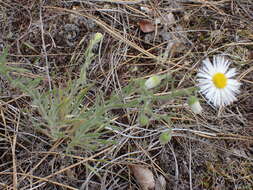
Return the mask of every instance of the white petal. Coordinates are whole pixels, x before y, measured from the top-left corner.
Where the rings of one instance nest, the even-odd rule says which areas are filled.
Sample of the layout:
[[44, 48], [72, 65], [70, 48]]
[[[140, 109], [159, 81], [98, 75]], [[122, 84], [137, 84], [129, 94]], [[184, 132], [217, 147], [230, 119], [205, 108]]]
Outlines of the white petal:
[[229, 60], [224, 57], [225, 56], [218, 56], [220, 55], [214, 57], [214, 63], [216, 66], [217, 71], [221, 72], [222, 73], [226, 73], [230, 64]]
[[223, 101], [223, 105], [228, 105], [230, 103], [229, 92], [228, 92], [224, 89], [222, 89], [221, 92], [222, 96], [221, 94]]
[[227, 88], [225, 88], [224, 91], [226, 97], [228, 101], [227, 100], [227, 104], [229, 104], [236, 100], [236, 99], [233, 92], [231, 91]]
[[236, 70], [237, 69], [233, 68], [229, 70], [228, 70], [225, 75], [226, 75], [227, 78], [230, 78], [235, 76], [236, 74]]
[[201, 70], [197, 75], [197, 77], [201, 78], [212, 79], [212, 76], [210, 74], [202, 72]]
[[218, 107], [223, 105], [222, 95], [222, 91], [218, 89], [215, 91], [214, 99], [215, 97], [215, 106]]
[[213, 84], [212, 80], [206, 79], [197, 79], [198, 83], [202, 84], [200, 85], [211, 84], [212, 85]]
[[200, 91], [204, 93], [207, 93], [208, 91], [212, 91], [212, 89], [214, 89], [213, 85], [211, 84], [206, 84], [198, 86], [200, 87]]
[[203, 67], [203, 71], [212, 75], [212, 73], [216, 72], [215, 71], [215, 68], [214, 67], [210, 61], [209, 57], [208, 59], [207, 57], [204, 61], [203, 59], [204, 66]]
[[237, 93], [241, 92], [240, 91], [239, 89], [241, 85], [241, 83], [234, 79], [228, 79], [227, 83], [227, 87], [225, 88], [228, 88], [233, 91]]

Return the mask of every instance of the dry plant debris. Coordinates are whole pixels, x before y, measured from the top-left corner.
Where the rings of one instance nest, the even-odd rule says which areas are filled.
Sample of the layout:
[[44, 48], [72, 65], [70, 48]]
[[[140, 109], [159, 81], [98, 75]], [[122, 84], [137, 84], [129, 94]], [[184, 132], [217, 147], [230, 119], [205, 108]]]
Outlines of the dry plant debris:
[[146, 33], [153, 32], [155, 30], [155, 26], [154, 25], [151, 21], [145, 20], [141, 20], [138, 22], [138, 26], [139, 25], [142, 32]]
[[147, 168], [147, 167], [139, 165], [131, 165], [129, 166], [138, 183], [139, 183], [143, 190], [153, 190], [155, 187], [155, 182], [154, 177], [152, 171]]
[[[253, 0], [102, 0], [68, 1], [64, 0], [50, 1], [33, 1], [1, 0], [0, 5], [0, 55], [8, 47], [6, 63], [10, 68], [19, 68], [10, 74], [13, 79], [23, 78], [20, 84], [40, 80], [35, 89], [27, 86], [27, 91], [52, 92], [47, 94], [48, 99], [68, 102], [67, 91], [59, 91], [59, 97], [51, 96], [54, 89], [67, 89], [70, 79], [74, 81], [80, 76], [80, 70], [87, 57], [86, 50], [94, 34], [101, 33], [104, 39], [90, 50], [92, 61], [86, 69], [86, 80], [91, 86], [77, 92], [86, 94], [83, 102], [75, 106], [76, 113], [67, 114], [61, 105], [57, 110], [63, 121], [73, 122], [78, 125], [92, 120], [93, 130], [84, 129], [82, 131], [94, 133], [93, 137], [88, 136], [87, 140], [98, 138], [90, 147], [78, 146], [66, 152], [70, 137], [65, 135], [70, 133], [82, 136], [75, 132], [75, 128], [67, 123], [58, 131], [62, 138], [54, 139], [47, 130], [47, 124], [38, 128], [34, 123], [43, 123], [44, 119], [34, 102], [32, 97], [8, 81], [1, 69], [0, 82], [0, 189], [16, 189], [20, 190], [35, 189], [52, 190], [75, 189], [88, 190], [108, 189], [117, 190], [149, 188], [175, 190], [195, 189], [193, 190], [225, 189], [248, 190], [253, 189], [253, 38]], [[238, 72], [237, 80], [242, 83], [238, 100], [226, 107], [215, 108], [207, 104], [203, 96], [196, 91], [192, 94], [184, 94], [175, 98], [158, 99], [148, 105], [149, 95], [156, 97], [171, 96], [176, 92], [196, 85], [196, 75], [204, 59], [221, 54], [229, 58]], [[153, 76], [161, 76], [171, 74], [171, 80], [162, 80], [160, 86], [149, 89], [145, 101], [139, 103], [139, 107], [131, 106], [127, 108], [128, 103], [140, 97], [140, 93], [126, 94], [132, 89], [137, 90], [136, 83], [131, 83], [137, 79], [146, 80]], [[103, 115], [99, 109], [90, 109], [104, 104], [113, 94], [116, 101], [120, 99], [125, 103], [119, 107], [111, 109]], [[190, 110], [187, 100], [191, 95], [198, 99], [197, 110]], [[97, 114], [103, 123], [111, 123], [103, 128], [96, 126], [96, 119], [88, 119]], [[76, 120], [76, 114], [82, 109], [89, 110], [82, 120]], [[160, 134], [167, 134], [164, 145], [159, 142]], [[143, 123], [139, 122], [140, 113], [144, 113], [145, 119]], [[133, 173], [129, 171], [128, 165], [135, 165]], [[96, 132], [102, 129], [102, 134], [98, 137]], [[51, 105], [45, 103], [44, 108], [48, 109]], [[129, 84], [133, 84], [132, 88], [126, 88]], [[68, 106], [73, 106], [73, 102], [69, 102]], [[156, 120], [159, 115], [162, 120]]]

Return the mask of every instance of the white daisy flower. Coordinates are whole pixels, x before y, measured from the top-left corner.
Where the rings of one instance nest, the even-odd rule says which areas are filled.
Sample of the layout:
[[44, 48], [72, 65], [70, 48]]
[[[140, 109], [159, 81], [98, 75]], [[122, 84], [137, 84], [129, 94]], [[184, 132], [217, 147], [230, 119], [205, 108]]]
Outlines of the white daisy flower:
[[228, 105], [234, 101], [236, 100], [236, 99], [235, 95], [239, 93], [239, 88], [241, 84], [241, 83], [234, 79], [232, 79], [236, 74], [236, 70], [235, 68], [229, 69], [228, 68], [231, 63], [230, 62], [230, 61], [223, 56], [218, 55], [213, 57], [213, 63], [210, 62], [209, 58], [205, 59], [203, 62], [204, 66], [200, 69], [198, 74], [197, 75], [198, 79], [197, 80], [199, 84], [198, 85], [200, 88], [200, 92], [205, 95], [208, 101], [212, 103], [215, 107], [218, 107]]

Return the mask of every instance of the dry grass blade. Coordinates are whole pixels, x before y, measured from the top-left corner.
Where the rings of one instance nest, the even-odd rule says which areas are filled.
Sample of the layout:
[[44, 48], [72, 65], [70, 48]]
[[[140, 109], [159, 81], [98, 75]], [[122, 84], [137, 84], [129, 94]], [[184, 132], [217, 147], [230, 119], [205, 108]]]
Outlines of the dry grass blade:
[[16, 190], [18, 189], [18, 185], [17, 170], [17, 165], [16, 161], [17, 163], [16, 156], [16, 151], [17, 135], [18, 131], [20, 122], [20, 115], [19, 113], [17, 124], [15, 131], [14, 138], [13, 136], [13, 141], [11, 145], [12, 149], [12, 153], [13, 169], [13, 189]]
[[89, 0], [87, 1], [96, 2], [106, 2], [110, 3], [123, 4], [137, 4], [142, 2], [146, 0]]
[[[21, 173], [17, 173], [15, 175], [19, 176], [17, 175], [24, 176], [26, 178], [30, 178], [39, 180], [37, 181], [39, 182], [35, 182], [34, 184], [31, 185], [34, 185], [38, 183], [42, 183], [42, 185], [45, 181], [46, 182], [56, 185], [65, 189], [76, 190], [78, 189], [73, 187], [72, 187], [68, 185], [67, 185], [57, 182], [50, 180], [40, 177], [35, 176], [33, 175]], [[0, 172], [0, 176], [3, 175], [14, 175], [13, 172]], [[20, 188], [23, 190], [27, 189], [31, 186], [30, 185], [24, 188]]]
[[130, 41], [124, 37], [116, 31], [110, 26], [98, 18], [95, 17], [87, 13], [85, 14], [80, 13], [76, 11], [71, 10], [57, 7], [51, 7], [45, 6], [45, 8], [52, 9], [60, 11], [62, 11], [74, 14], [80, 16], [85, 17], [91, 19], [95, 22], [107, 32], [108, 32], [109, 35], [111, 35], [119, 40], [120, 40], [137, 50], [141, 52], [148, 57], [156, 60], [157, 58], [156, 56], [152, 54], [140, 47], [136, 44]]
[[[25, 180], [26, 177], [30, 175], [28, 173], [32, 174], [46, 159], [49, 155], [48, 153], [47, 155], [45, 155], [32, 169], [26, 174], [28, 175], [24, 175], [21, 179], [20, 177], [19, 182], [20, 183], [24, 180]], [[52, 146], [53, 147], [49, 150], [51, 151], [55, 150], [64, 140], [62, 139], [58, 141]]]
[[[253, 165], [253, 68], [252, 64], [253, 58], [252, 43], [253, 0], [112, 0], [36, 1], [30, 0], [22, 1], [0, 0], [0, 150], [0, 189], [36, 190], [69, 189], [118, 189], [122, 190], [135, 189], [153, 189], [157, 190], [174, 189], [180, 190], [191, 189], [252, 189], [253, 179], [252, 171]], [[196, 75], [204, 59], [213, 57], [222, 54], [231, 60], [231, 66], [237, 70], [236, 79], [242, 83], [237, 99], [233, 104], [219, 109], [212, 107], [201, 94], [196, 91]], [[90, 55], [95, 55], [87, 67], [87, 83], [95, 84], [84, 90], [80, 101], [74, 92], [72, 97], [78, 99], [76, 104], [68, 99], [69, 91], [65, 90], [69, 80], [73, 81], [81, 76], [80, 69], [82, 65], [88, 58], [86, 51], [92, 36], [98, 32], [103, 34], [103, 39], [90, 50]], [[26, 84], [26, 81], [35, 81], [41, 79], [34, 88], [24, 85], [25, 89], [33, 89], [39, 92], [37, 97], [43, 97], [45, 91], [53, 101], [41, 101], [42, 112], [36, 104], [32, 95], [20, 89], [7, 79], [6, 72], [18, 83]], [[169, 74], [172, 78], [161, 81], [161, 86], [146, 91], [140, 88], [148, 77]], [[87, 150], [82, 143], [70, 150], [66, 148], [72, 137], [69, 132], [86, 142], [91, 137], [95, 139]], [[198, 98], [203, 109], [201, 114], [193, 114], [186, 102], [192, 94]], [[100, 111], [112, 95], [114, 99], [110, 103], [120, 100], [125, 103], [97, 117], [96, 111]], [[54, 101], [61, 105], [48, 112], [52, 119], [44, 121], [43, 109], [47, 110]], [[139, 28], [138, 21], [147, 20], [151, 26], [147, 32]], [[60, 128], [57, 142], [49, 133], [48, 122], [52, 129]], [[83, 131], [78, 131], [72, 123], [81, 123]], [[167, 135], [166, 143], [161, 144], [162, 133]], [[55, 110], [59, 110], [60, 121], [56, 123], [54, 119], [59, 117]], [[102, 135], [93, 132], [102, 127]], [[86, 128], [86, 124], [95, 123], [93, 128]], [[144, 122], [140, 122], [141, 115], [147, 116]], [[82, 115], [86, 110], [90, 111], [91, 117], [87, 114]], [[64, 90], [55, 93], [55, 88]], [[183, 96], [173, 96], [184, 92]], [[97, 118], [101, 119], [101, 123], [97, 124]], [[112, 145], [102, 144], [109, 141]], [[86, 137], [86, 131], [92, 132]], [[65, 100], [70, 106], [65, 107]], [[162, 116], [162, 120], [156, 119]]]
[[50, 91], [52, 90], [51, 77], [50, 78], [49, 67], [48, 58], [47, 53], [45, 41], [44, 36], [44, 26], [42, 18], [42, 6], [43, 2], [44, 1], [40, 0], [40, 5], [41, 3], [40, 10], [40, 21], [41, 31], [42, 45], [45, 57], [46, 67], [46, 71], [49, 87]]
[[[41, 178], [37, 181], [32, 184], [35, 185], [43, 181], [47, 181], [50, 178], [54, 176], [62, 173], [70, 169], [78, 166], [82, 164], [91, 160], [92, 160], [98, 156], [107, 152], [111, 150], [110, 146], [109, 148], [102, 150], [104, 151], [99, 152], [92, 156], [88, 158], [84, 158], [84, 159], [76, 163], [64, 168], [65, 169], [62, 169], [48, 176]], [[28, 186], [23, 188], [22, 189], [26, 190], [24, 189], [28, 188]]]

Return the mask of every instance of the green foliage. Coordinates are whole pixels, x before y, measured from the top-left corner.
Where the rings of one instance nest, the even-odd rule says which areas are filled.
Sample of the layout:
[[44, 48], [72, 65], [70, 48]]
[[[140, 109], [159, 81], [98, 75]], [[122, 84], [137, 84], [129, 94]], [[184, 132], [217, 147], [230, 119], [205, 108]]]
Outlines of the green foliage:
[[5, 48], [2, 55], [0, 57], [0, 72], [1, 76], [3, 76], [9, 81], [10, 81], [12, 86], [18, 88], [22, 89], [27, 93], [33, 90], [39, 84], [41, 80], [40, 78], [34, 79], [32, 80], [26, 77], [22, 77], [22, 74], [27, 75], [31, 74], [29, 70], [22, 68], [19, 67], [15, 65], [10, 65], [6, 64], [7, 50], [7, 48]]
[[92, 51], [93, 47], [102, 39], [102, 34], [96, 34], [90, 43], [85, 53], [85, 58], [84, 63], [81, 68], [80, 75], [77, 79], [68, 81], [65, 87], [54, 87], [51, 91], [39, 89], [42, 78], [33, 79], [26, 76], [30, 73], [29, 70], [19, 68], [12, 65], [8, 65], [6, 62], [7, 50], [5, 50], [0, 58], [0, 73], [10, 82], [13, 87], [18, 88], [33, 99], [32, 106], [36, 112], [38, 112], [40, 117], [32, 117], [34, 125], [37, 129], [54, 140], [61, 138], [66, 138], [69, 142], [69, 148], [78, 146], [92, 149], [96, 148], [99, 143], [105, 143], [104, 139], [98, 139], [102, 136], [104, 127], [111, 121], [105, 115], [108, 110], [108, 108], [98, 101], [90, 107], [82, 105], [86, 99], [87, 93], [94, 84], [87, 84], [86, 79], [86, 71], [95, 56]]
[[[156, 78], [159, 78], [164, 81], [160, 84], [161, 80], [157, 86], [156, 84], [154, 89], [147, 88], [146, 84], [147, 80], [139, 79], [130, 82], [127, 86], [122, 89], [122, 93], [124, 98], [131, 96], [135, 96], [134, 97], [133, 99], [128, 101], [128, 105], [125, 105], [125, 107], [135, 107], [139, 108], [139, 114], [138, 121], [141, 126], [146, 126], [150, 124], [151, 119], [162, 123], [169, 124], [171, 123], [170, 118], [171, 116], [166, 114], [162, 114], [156, 113], [153, 111], [154, 106], [155, 106], [157, 101], [162, 100], [166, 100], [166, 101], [175, 99], [182, 96], [188, 96], [192, 94], [198, 89], [196, 87], [192, 87], [184, 89], [173, 90], [169, 93], [165, 95], [155, 95], [154, 92], [166, 83], [172, 82], [172, 79], [170, 74], [164, 74], [166, 75], [156, 76]], [[168, 143], [171, 138], [171, 129], [168, 129], [167, 131], [161, 134], [160, 139], [161, 144], [165, 144]]]
[[[115, 128], [115, 126], [111, 126], [113, 115], [110, 115], [110, 111], [114, 109], [139, 108], [139, 117], [138, 121], [141, 126], [148, 126], [151, 119], [164, 123], [170, 123], [170, 116], [156, 113], [152, 109], [158, 100], [169, 100], [177, 97], [191, 94], [196, 88], [192, 88], [179, 90], [173, 90], [170, 94], [158, 96], [154, 94], [155, 90], [159, 89], [163, 84], [171, 81], [171, 77], [169, 74], [158, 76], [161, 80], [154, 89], [150, 89], [145, 86], [146, 80], [138, 79], [131, 81], [127, 86], [122, 89], [122, 94], [119, 95], [114, 92], [107, 100], [104, 100], [97, 95], [96, 99], [92, 104], [87, 98], [87, 94], [94, 84], [87, 84], [86, 75], [87, 69], [93, 60], [95, 56], [92, 50], [95, 45], [102, 39], [102, 34], [96, 34], [85, 51], [85, 58], [84, 63], [80, 69], [80, 74], [78, 78], [66, 82], [63, 87], [59, 87], [53, 86], [52, 90], [41, 90], [41, 83], [44, 77], [39, 77], [35, 79], [27, 77], [31, 74], [29, 70], [12, 65], [6, 63], [7, 49], [0, 58], [0, 74], [6, 78], [14, 87], [19, 89], [32, 98], [32, 108], [29, 112], [34, 125], [38, 130], [49, 137], [53, 140], [57, 140], [63, 138], [67, 140], [68, 144], [67, 150], [73, 150], [74, 147], [81, 147], [93, 150], [104, 143], [113, 143], [102, 136], [107, 133], [106, 127]], [[171, 139], [170, 130], [160, 136], [160, 140], [163, 145]]]

